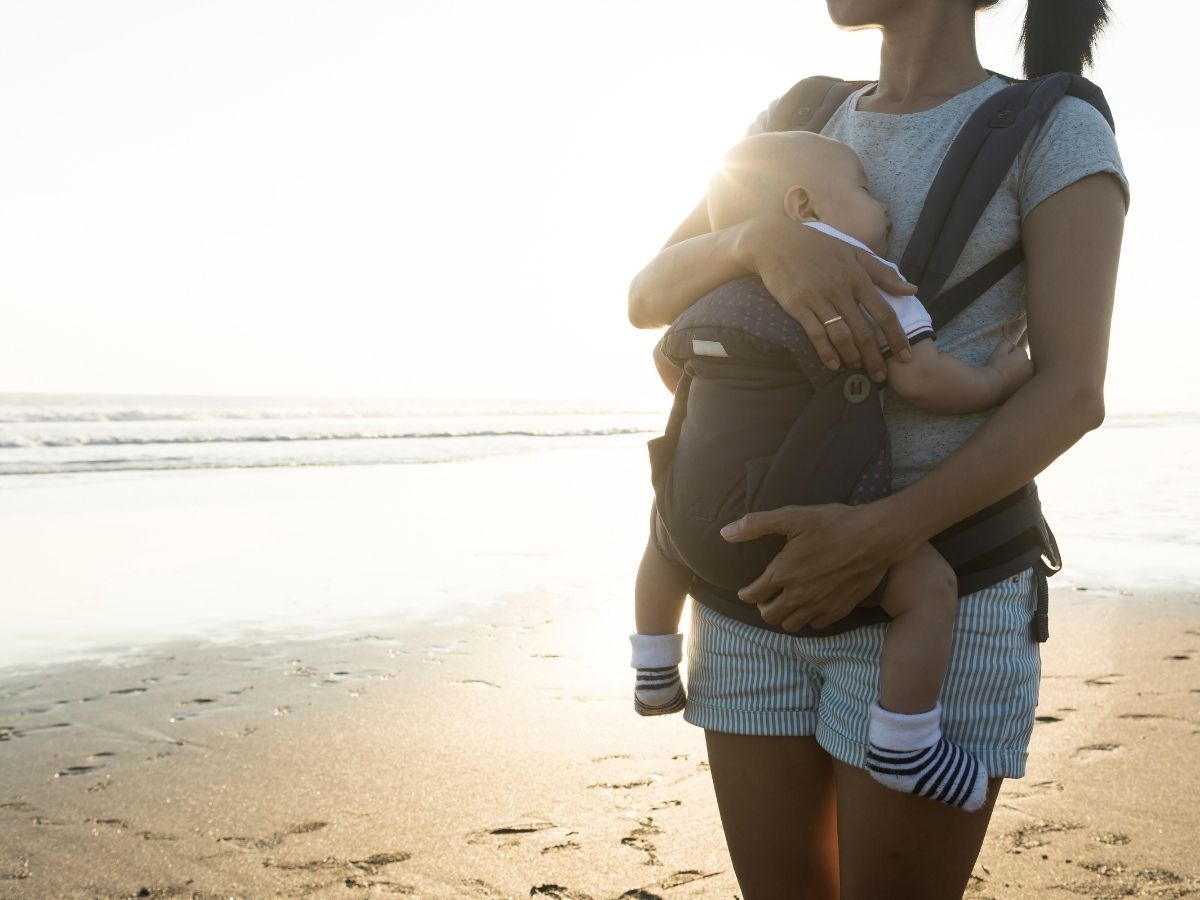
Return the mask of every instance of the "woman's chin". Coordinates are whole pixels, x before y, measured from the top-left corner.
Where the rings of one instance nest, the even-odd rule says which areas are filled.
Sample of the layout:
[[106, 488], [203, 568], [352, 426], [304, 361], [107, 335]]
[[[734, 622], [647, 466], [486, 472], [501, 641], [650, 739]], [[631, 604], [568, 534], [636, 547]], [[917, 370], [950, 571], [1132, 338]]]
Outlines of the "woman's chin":
[[828, 13], [833, 23], [844, 30], [859, 30], [879, 27], [881, 15], [891, 3], [886, 0], [826, 0]]

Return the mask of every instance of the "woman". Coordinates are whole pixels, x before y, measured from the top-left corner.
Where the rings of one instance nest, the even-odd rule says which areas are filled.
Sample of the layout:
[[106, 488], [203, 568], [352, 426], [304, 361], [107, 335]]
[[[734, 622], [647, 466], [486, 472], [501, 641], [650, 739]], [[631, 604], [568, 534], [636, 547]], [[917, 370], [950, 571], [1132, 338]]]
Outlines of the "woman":
[[[1002, 778], [1022, 776], [1041, 670], [1028, 625], [1035, 602], [1028, 572], [962, 600], [943, 698], [945, 733], [984, 760], [992, 777], [984, 809], [971, 815], [882, 787], [864, 771], [867, 706], [877, 687], [880, 625], [829, 638], [797, 638], [756, 629], [696, 605], [689, 654], [688, 720], [705, 728], [715, 791], [735, 871], [746, 898], [945, 898], [961, 896], [982, 842]], [[781, 533], [788, 542], [764, 575], [740, 594], [759, 606], [763, 619], [791, 630], [836, 622], [878, 583], [887, 568], [930, 537], [1023, 486], [1103, 419], [1103, 380], [1127, 189], [1113, 138], [1098, 113], [1068, 97], [1031, 138], [971, 238], [950, 284], [1021, 239], [1027, 260], [938, 335], [941, 348], [974, 363], [1025, 313], [1036, 377], [989, 416], [932, 419], [890, 397], [884, 407], [893, 441], [896, 494], [864, 506], [793, 507], [749, 515], [727, 530], [731, 540]], [[827, 0], [831, 17], [841, 28], [880, 28], [883, 37], [879, 83], [853, 94], [823, 130], [857, 149], [870, 175], [871, 191], [888, 205], [893, 222], [888, 257], [899, 259], [940, 159], [966, 116], [1004, 83], [983, 69], [974, 46], [975, 12], [997, 0]], [[885, 371], [860, 303], [876, 318], [895, 349], [906, 342], [873, 285], [896, 294], [907, 291], [866, 255], [780, 216], [766, 216], [711, 234], [702, 203], [631, 285], [629, 319], [640, 327], [664, 326], [701, 295], [729, 279], [755, 271], [785, 309], [800, 322], [830, 366], [860, 365], [881, 382]], [[1024, 37], [1027, 75], [1080, 69], [1106, 16], [1104, 0], [1030, 0]]]

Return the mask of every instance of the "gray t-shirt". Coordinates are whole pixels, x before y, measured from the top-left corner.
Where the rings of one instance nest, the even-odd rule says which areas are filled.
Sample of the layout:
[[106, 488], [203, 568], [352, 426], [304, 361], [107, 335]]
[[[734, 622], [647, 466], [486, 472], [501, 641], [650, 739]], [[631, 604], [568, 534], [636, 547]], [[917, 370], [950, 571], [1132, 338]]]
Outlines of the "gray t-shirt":
[[[887, 114], [857, 110], [858, 99], [870, 86], [853, 93], [828, 122], [821, 133], [850, 145], [861, 156], [873, 194], [887, 206], [893, 223], [886, 258], [898, 263], [915, 226], [930, 184], [960, 127], [981, 102], [1007, 84], [994, 76], [932, 109], [910, 114]], [[951, 286], [1018, 242], [1022, 219], [1043, 200], [1085, 176], [1110, 171], [1119, 179], [1128, 201], [1128, 185], [1112, 131], [1100, 114], [1088, 103], [1069, 96], [1060, 102], [1031, 136], [1011, 170], [984, 212], [946, 286]], [[915, 481], [965, 441], [987, 419], [989, 412], [956, 416], [936, 415], [919, 410], [890, 392], [885, 392], [884, 412], [892, 443], [894, 487], [899, 488]], [[937, 348], [976, 366], [984, 363], [1007, 327], [1024, 313], [1025, 273], [1021, 264], [938, 333]], [[761, 132], [777, 100], [750, 126], [749, 133]]]

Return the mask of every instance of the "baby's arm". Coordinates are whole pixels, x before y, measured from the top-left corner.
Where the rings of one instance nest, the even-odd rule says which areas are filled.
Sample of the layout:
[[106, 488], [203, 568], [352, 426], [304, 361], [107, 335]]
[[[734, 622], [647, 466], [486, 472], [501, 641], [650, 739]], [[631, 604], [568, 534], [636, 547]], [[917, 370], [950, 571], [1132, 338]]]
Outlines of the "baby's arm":
[[654, 348], [653, 357], [657, 370], [665, 386], [674, 394], [684, 371], [674, 364], [665, 354], [661, 340]]
[[911, 345], [912, 360], [906, 363], [892, 357], [887, 362], [889, 388], [914, 405], [929, 412], [947, 414], [958, 414], [982, 411], [1000, 404], [1033, 376], [1033, 365], [1023, 349], [1007, 340], [1001, 340], [984, 366], [974, 367], [948, 354], [940, 353], [932, 340], [925, 340]]

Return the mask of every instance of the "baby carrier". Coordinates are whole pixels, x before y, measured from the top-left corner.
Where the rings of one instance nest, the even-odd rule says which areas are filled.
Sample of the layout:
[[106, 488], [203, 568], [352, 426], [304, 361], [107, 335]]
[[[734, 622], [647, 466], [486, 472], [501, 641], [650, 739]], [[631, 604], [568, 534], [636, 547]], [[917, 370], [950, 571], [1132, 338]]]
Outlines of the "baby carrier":
[[[684, 370], [664, 435], [649, 442], [660, 548], [695, 573], [691, 592], [697, 601], [747, 624], [788, 633], [763, 621], [756, 606], [739, 601], [735, 592], [757, 578], [786, 542], [774, 535], [743, 543], [725, 542], [718, 529], [747, 513], [798, 504], [865, 503], [891, 492], [890, 450], [878, 388], [862, 371], [826, 369], [801, 327], [774, 300], [756, 275], [730, 281], [703, 297], [677, 318], [662, 340], [665, 355]], [[939, 168], [899, 267], [930, 313], [938, 331], [1024, 259], [1020, 242], [948, 290], [942, 290], [980, 216], [1034, 128], [1064, 95], [1075, 96], [1095, 106], [1112, 127], [1112, 115], [1099, 88], [1080, 76], [1062, 73], [1013, 83], [985, 100], [962, 127]], [[1043, 518], [1035, 484], [1030, 484], [934, 537], [930, 542], [955, 570], [961, 597], [1033, 566], [1038, 574], [1038, 605], [1032, 628], [1037, 641], [1048, 638], [1046, 577], [1061, 568], [1057, 545]], [[852, 92], [868, 83], [817, 77], [800, 82], [781, 99], [764, 130], [819, 130]], [[798, 634], [832, 634], [888, 618], [878, 607], [880, 587], [847, 617], [824, 629], [805, 628]]]

